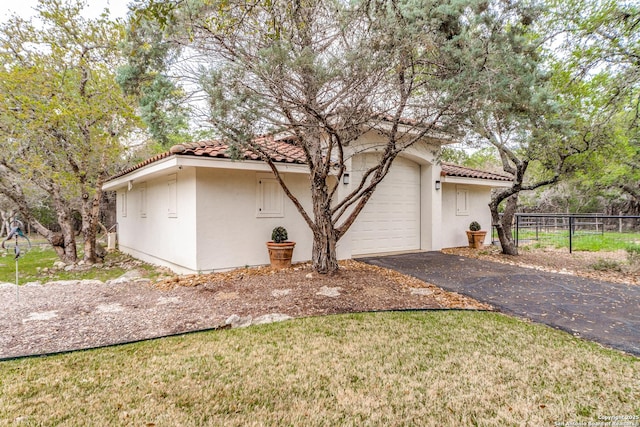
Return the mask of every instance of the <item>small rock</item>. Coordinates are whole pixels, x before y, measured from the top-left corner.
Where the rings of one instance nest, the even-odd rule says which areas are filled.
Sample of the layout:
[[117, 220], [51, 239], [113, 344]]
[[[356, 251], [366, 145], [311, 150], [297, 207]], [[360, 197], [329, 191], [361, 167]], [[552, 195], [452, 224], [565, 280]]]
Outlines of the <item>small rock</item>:
[[75, 266], [71, 264], [72, 265], [68, 265], [64, 267], [64, 271], [71, 271], [75, 269]]
[[100, 285], [104, 283], [99, 280], [85, 279], [87, 280], [62, 280], [47, 282], [46, 285], [50, 285], [71, 286], [83, 286]]
[[181, 304], [182, 302], [181, 298], [179, 297], [159, 297], [157, 301], [156, 305], [177, 304]]
[[291, 293], [291, 289], [276, 289], [272, 291], [271, 294], [274, 297], [280, 297], [288, 295]]
[[231, 325], [232, 328], [241, 327], [246, 327], [251, 325], [252, 321], [252, 317], [250, 316], [242, 317], [238, 315], [234, 314], [233, 314], [225, 321], [225, 325]]
[[305, 275], [305, 278], [308, 279], [313, 279], [314, 277], [313, 273], [309, 273]]
[[27, 287], [33, 287], [42, 286], [42, 283], [39, 281], [35, 281], [33, 282], [28, 282], [23, 284], [22, 286]]
[[117, 303], [114, 303], [110, 304], [101, 304], [96, 307], [97, 312], [108, 313], [115, 313], [124, 311], [124, 307], [121, 304]]
[[53, 263], [53, 268], [60, 269], [64, 269], [66, 266], [67, 265], [63, 262], [61, 261], [57, 261]]
[[53, 319], [53, 318], [57, 317], [57, 311], [47, 311], [45, 312], [35, 312], [29, 313], [28, 317], [23, 319], [22, 322], [25, 323], [31, 321], [44, 321]]
[[126, 272], [119, 277], [115, 279], [109, 280], [106, 283], [109, 285], [121, 284], [124, 283], [133, 282], [139, 279], [142, 279], [143, 273], [137, 269], [133, 269]]
[[336, 297], [340, 296], [340, 292], [341, 288], [339, 287], [330, 287], [324, 286], [315, 294], [318, 295], [329, 297]]
[[84, 260], [80, 260], [77, 264], [79, 266], [84, 266], [86, 262]]
[[279, 313], [273, 313], [260, 316], [253, 320], [254, 325], [264, 324], [284, 321], [292, 319], [292, 317], [288, 315]]
[[416, 295], [425, 296], [432, 295], [434, 292], [431, 290], [427, 288], [411, 288], [411, 295]]

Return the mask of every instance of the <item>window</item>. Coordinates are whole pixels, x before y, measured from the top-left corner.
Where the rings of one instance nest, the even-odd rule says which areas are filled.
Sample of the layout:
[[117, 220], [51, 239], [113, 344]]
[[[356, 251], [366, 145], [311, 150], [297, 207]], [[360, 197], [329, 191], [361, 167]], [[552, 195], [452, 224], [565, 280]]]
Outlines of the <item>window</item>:
[[127, 215], [127, 193], [128, 192], [124, 191], [120, 194], [120, 211], [121, 217], [126, 217]]
[[469, 196], [467, 188], [457, 187], [456, 190], [456, 215], [465, 216], [469, 215]]
[[142, 183], [139, 187], [138, 194], [139, 192], [139, 209], [140, 217], [142, 218], [146, 218], [147, 216], [147, 192], [146, 183]]
[[167, 190], [168, 188], [168, 218], [178, 218], [177, 207], [177, 179], [176, 174], [169, 175]]
[[266, 218], [284, 217], [284, 193], [276, 179], [271, 175], [257, 175], [257, 211], [256, 216]]

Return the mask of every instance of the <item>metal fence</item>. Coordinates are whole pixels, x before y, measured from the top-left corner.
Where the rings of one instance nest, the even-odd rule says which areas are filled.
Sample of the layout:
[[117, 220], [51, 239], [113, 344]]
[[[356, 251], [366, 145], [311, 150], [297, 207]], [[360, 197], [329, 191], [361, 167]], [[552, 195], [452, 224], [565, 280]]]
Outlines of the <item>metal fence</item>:
[[640, 245], [640, 216], [612, 216], [600, 214], [534, 214], [520, 213], [515, 215], [514, 238], [517, 246], [532, 244], [540, 246], [552, 246], [558, 248], [568, 248], [569, 252], [576, 250], [598, 251], [603, 250], [617, 250]]

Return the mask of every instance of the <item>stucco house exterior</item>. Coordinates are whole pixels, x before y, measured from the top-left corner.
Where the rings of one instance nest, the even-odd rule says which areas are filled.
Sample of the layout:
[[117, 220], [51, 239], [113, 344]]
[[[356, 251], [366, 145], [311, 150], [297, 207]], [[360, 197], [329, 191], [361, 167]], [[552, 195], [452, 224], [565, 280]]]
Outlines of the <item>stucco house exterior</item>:
[[[245, 152], [242, 160], [232, 160], [227, 152], [228, 146], [218, 140], [178, 145], [112, 177], [104, 186], [104, 190], [117, 192], [118, 241], [120, 250], [142, 260], [167, 267], [179, 273], [209, 272], [270, 263], [265, 243], [269, 240], [273, 227], [283, 225], [288, 231], [290, 240], [296, 241], [293, 262], [310, 260], [312, 248], [312, 233], [294, 206], [284, 193], [266, 163], [250, 152]], [[338, 243], [338, 258], [346, 259], [363, 255], [413, 251], [427, 251], [467, 244], [465, 231], [472, 220], [479, 221], [487, 230], [491, 223], [488, 205], [492, 188], [509, 185], [510, 177], [437, 162], [441, 145], [453, 141], [437, 138], [427, 138], [403, 152], [394, 162], [391, 169], [349, 231]], [[292, 192], [309, 211], [311, 200], [308, 179], [308, 169], [303, 160], [302, 150], [285, 137], [263, 136], [258, 141], [271, 149], [272, 157]], [[377, 133], [370, 132], [348, 148], [346, 167], [349, 178], [338, 183], [338, 199], [352, 190], [368, 166], [375, 162], [376, 150], [383, 142]]]

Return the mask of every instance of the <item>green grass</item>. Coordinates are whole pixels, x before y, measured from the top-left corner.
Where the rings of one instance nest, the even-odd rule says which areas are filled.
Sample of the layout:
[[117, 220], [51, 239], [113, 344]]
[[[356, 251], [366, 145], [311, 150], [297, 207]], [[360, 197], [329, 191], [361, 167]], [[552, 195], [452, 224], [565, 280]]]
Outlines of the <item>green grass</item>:
[[[60, 260], [49, 244], [35, 243], [31, 249], [23, 252], [23, 256], [18, 260], [19, 284], [36, 281], [73, 280], [95, 279], [103, 281], [116, 278], [123, 274], [125, 270], [117, 264], [131, 258], [121, 253], [117, 252], [108, 254], [103, 265], [97, 265], [82, 271], [65, 271], [61, 269], [52, 269], [54, 262]], [[0, 252], [0, 282], [6, 282], [15, 283], [16, 265], [12, 250]], [[140, 268], [147, 270], [150, 275], [154, 275], [154, 267], [141, 264]], [[79, 251], [80, 260], [83, 252]], [[43, 271], [46, 267], [50, 271]]]
[[400, 425], [457, 426], [552, 425], [563, 422], [597, 422], [600, 416], [640, 416], [640, 359], [609, 350], [548, 327], [526, 323], [496, 313], [441, 311], [342, 315], [302, 319], [276, 324], [188, 335], [102, 349], [38, 358], [0, 362], [0, 425], [52, 425], [69, 426], [102, 425], [165, 426], [323, 425]]
[[[573, 241], [572, 243], [574, 251], [587, 251], [591, 252], [624, 250], [631, 245], [636, 244], [640, 241], [640, 233], [614, 233], [610, 232], [589, 234], [581, 232], [578, 232], [573, 235]], [[539, 232], [537, 237], [535, 231], [527, 231], [521, 230], [519, 233], [519, 238], [521, 242], [528, 241], [536, 247], [544, 247], [569, 248], [569, 236], [568, 231], [564, 231], [556, 233], [545, 233]]]

